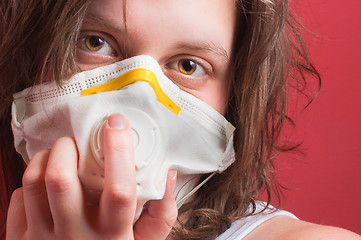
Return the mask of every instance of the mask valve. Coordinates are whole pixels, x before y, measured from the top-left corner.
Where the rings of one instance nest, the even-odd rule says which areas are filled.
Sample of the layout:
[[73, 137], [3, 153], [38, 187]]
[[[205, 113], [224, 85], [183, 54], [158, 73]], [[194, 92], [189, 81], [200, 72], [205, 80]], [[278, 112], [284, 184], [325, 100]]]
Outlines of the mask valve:
[[[126, 116], [129, 122], [131, 122], [131, 128], [133, 137], [134, 151], [136, 161], [135, 164], [137, 169], [140, 170], [148, 165], [154, 158], [158, 158], [159, 150], [160, 152], [161, 140], [160, 132], [159, 128], [152, 118], [145, 113], [136, 109], [132, 108], [127, 108], [119, 112]], [[93, 156], [99, 165], [104, 168], [103, 138], [103, 129], [106, 122], [107, 117], [99, 120], [94, 126], [91, 132], [90, 137], [90, 145]]]

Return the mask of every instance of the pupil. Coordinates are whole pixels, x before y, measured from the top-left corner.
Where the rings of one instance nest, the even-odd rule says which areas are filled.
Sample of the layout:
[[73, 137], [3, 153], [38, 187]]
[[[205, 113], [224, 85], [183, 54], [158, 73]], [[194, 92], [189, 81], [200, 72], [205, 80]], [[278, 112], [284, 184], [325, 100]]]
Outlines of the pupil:
[[95, 48], [96, 48], [102, 45], [103, 43], [103, 42], [99, 37], [93, 36], [89, 39], [90, 46], [94, 47]]
[[193, 72], [195, 70], [196, 66], [196, 64], [192, 61], [183, 61], [182, 66], [182, 67], [185, 72]]

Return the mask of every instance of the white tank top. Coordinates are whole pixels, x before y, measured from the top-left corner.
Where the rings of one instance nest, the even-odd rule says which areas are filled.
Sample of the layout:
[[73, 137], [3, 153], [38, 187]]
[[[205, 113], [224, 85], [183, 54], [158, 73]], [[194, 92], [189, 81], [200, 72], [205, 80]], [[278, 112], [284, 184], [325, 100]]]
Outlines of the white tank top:
[[[240, 240], [247, 236], [247, 235], [257, 227], [266, 221], [274, 217], [279, 216], [287, 216], [294, 219], [298, 219], [296, 216], [289, 212], [282, 210], [276, 210], [271, 206], [269, 206], [266, 211], [260, 214], [254, 215], [249, 216], [238, 220], [232, 223], [231, 227], [222, 234], [215, 239], [218, 240]], [[256, 213], [262, 210], [265, 203], [259, 201], [256, 205]]]

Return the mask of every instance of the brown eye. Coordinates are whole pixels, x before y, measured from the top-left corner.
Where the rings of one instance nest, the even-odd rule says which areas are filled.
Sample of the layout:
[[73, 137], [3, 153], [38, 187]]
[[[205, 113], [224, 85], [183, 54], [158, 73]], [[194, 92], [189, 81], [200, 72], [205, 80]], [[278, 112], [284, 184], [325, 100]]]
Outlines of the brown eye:
[[86, 48], [91, 51], [98, 51], [102, 48], [104, 44], [104, 40], [97, 36], [86, 36], [85, 39], [84, 38]]
[[178, 68], [181, 73], [186, 75], [190, 75], [194, 73], [197, 69], [197, 63], [194, 62], [190, 60], [185, 59], [178, 61]]

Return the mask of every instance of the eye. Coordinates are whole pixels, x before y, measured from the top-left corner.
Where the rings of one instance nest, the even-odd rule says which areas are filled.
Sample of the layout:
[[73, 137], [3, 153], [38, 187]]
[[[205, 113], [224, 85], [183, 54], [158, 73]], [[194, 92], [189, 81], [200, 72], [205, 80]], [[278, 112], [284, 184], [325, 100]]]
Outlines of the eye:
[[178, 68], [180, 72], [186, 75], [190, 75], [194, 73], [197, 69], [197, 64], [194, 62], [190, 60], [183, 59], [178, 62]]
[[96, 51], [100, 50], [103, 46], [104, 44], [104, 40], [99, 37], [95, 36], [88, 36], [84, 38], [86, 48], [91, 51]]
[[108, 42], [101, 37], [100, 36], [92, 35], [86, 35], [88, 36], [83, 36], [80, 40], [80, 45], [79, 47], [83, 50], [92, 53], [100, 54], [105, 55], [115, 56], [116, 54], [114, 50]]
[[206, 74], [206, 70], [198, 63], [192, 60], [188, 59], [180, 59], [168, 65], [168, 67], [181, 73], [188, 76], [196, 77], [200, 77]]

